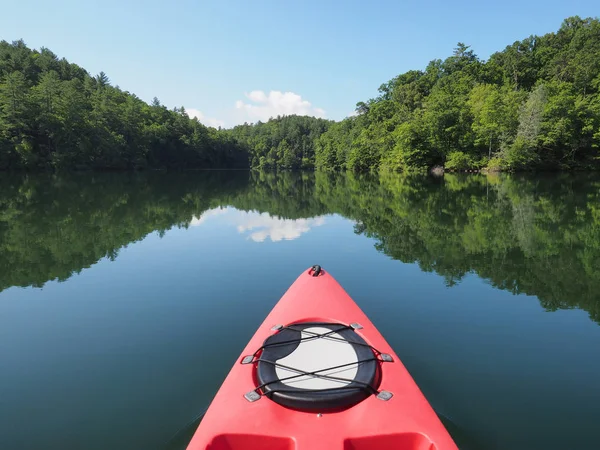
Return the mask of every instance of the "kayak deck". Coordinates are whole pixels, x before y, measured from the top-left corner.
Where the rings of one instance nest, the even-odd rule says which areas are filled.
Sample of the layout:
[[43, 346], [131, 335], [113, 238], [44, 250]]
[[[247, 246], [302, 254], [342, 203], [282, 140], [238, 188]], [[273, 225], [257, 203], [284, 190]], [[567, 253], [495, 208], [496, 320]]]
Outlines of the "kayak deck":
[[[219, 389], [189, 445], [188, 450], [208, 449], [213, 450], [304, 450], [314, 449], [365, 450], [370, 449], [453, 450], [457, 447], [399, 358], [367, 317], [330, 274], [319, 268], [318, 273], [311, 269], [302, 273], [269, 314], [251, 339]], [[322, 363], [312, 378], [306, 374], [315, 370], [297, 370], [284, 363], [300, 359], [282, 348], [294, 344], [293, 351], [301, 355], [309, 354], [315, 345], [310, 333], [326, 335], [328, 341], [340, 340], [333, 333], [349, 341], [358, 354], [365, 351], [356, 348], [370, 348], [376, 362], [358, 363], [353, 372], [343, 353], [354, 354], [338, 350], [327, 364], [331, 367], [343, 367], [344, 375], [324, 371]], [[361, 369], [366, 380], [370, 380], [372, 391], [341, 403], [323, 403], [319, 398], [303, 403], [302, 390], [319, 394], [319, 388], [332, 390], [331, 383], [342, 383], [342, 387], [334, 387], [332, 392], [350, 391], [351, 383], [343, 380], [355, 378]], [[269, 352], [280, 352], [278, 360], [285, 369], [279, 370], [261, 368], [261, 354]], [[293, 343], [282, 333], [288, 329], [301, 336], [301, 343]], [[279, 399], [274, 388], [269, 392], [269, 383], [285, 386]], [[376, 376], [361, 367], [368, 364], [376, 365]], [[274, 372], [280, 379], [270, 382]], [[331, 328], [336, 323], [340, 328]]]

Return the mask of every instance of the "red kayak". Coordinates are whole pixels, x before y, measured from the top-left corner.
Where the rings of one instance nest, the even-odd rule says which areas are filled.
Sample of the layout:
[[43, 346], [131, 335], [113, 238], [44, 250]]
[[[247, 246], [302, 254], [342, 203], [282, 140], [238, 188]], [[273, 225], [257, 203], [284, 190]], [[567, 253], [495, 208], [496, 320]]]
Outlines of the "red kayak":
[[220, 388], [188, 446], [188, 450], [379, 450], [457, 450], [456, 445], [401, 361], [372, 323], [331, 275], [318, 266], [314, 266], [299, 276], [264, 321], [246, 347]]

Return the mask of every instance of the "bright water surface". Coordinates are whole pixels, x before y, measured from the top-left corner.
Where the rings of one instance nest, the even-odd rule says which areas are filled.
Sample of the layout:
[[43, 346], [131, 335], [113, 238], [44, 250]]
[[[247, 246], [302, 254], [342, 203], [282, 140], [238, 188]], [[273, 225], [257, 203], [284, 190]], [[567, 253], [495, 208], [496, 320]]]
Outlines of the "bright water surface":
[[181, 174], [109, 174], [0, 176], [0, 450], [115, 449], [175, 449], [186, 435], [167, 445], [168, 438], [206, 407], [250, 336], [299, 273], [317, 262], [333, 274], [387, 338], [463, 449], [591, 449], [600, 447], [600, 179], [593, 176], [446, 176], [442, 179], [393, 175], [362, 177], [347, 175], [196, 172]]

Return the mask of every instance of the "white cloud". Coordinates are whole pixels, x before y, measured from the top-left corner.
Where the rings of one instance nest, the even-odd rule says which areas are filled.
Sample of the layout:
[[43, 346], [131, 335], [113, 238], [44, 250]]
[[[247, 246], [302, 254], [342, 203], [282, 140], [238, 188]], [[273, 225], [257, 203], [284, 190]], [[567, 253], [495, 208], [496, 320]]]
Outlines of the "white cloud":
[[226, 124], [232, 126], [246, 122], [251, 123], [259, 121], [267, 122], [272, 117], [292, 115], [311, 116], [321, 118], [326, 118], [326, 112], [321, 108], [313, 106], [312, 103], [293, 92], [270, 91], [267, 93], [261, 90], [255, 90], [245, 94], [246, 100], [237, 100], [231, 110], [224, 112], [224, 120], [208, 117], [200, 110], [193, 108], [185, 108], [187, 115], [191, 118], [196, 118], [205, 125], [216, 128], [220, 127], [224, 128]]
[[225, 122], [221, 120], [213, 118], [206, 117], [202, 112], [196, 109], [192, 108], [185, 108], [187, 115], [191, 118], [196, 118], [205, 125], [216, 128], [225, 126]]
[[258, 120], [267, 121], [272, 117], [288, 115], [303, 115], [324, 118], [326, 114], [324, 110], [313, 106], [309, 101], [304, 99], [299, 95], [292, 92], [270, 91], [268, 94], [260, 90], [255, 90], [245, 95], [249, 102], [241, 100], [236, 101], [235, 106], [236, 110], [241, 113], [240, 122], [254, 122]]
[[199, 226], [205, 222], [209, 218], [216, 216], [222, 215], [227, 213], [229, 211], [225, 208], [216, 208], [205, 211], [200, 217], [193, 216], [189, 224], [190, 227], [195, 227]]
[[241, 213], [241, 222], [237, 227], [238, 232], [242, 234], [250, 232], [249, 238], [256, 242], [264, 242], [268, 237], [273, 242], [277, 242], [283, 240], [293, 240], [308, 232], [311, 228], [323, 225], [325, 221], [324, 217], [319, 217], [307, 219], [285, 219], [270, 215], [266, 213], [259, 214], [254, 212], [248, 213]]
[[227, 224], [235, 226], [238, 232], [243, 235], [247, 235], [250, 240], [257, 242], [263, 242], [268, 239], [275, 243], [284, 240], [293, 240], [298, 238], [309, 231], [313, 228], [325, 224], [325, 218], [321, 216], [313, 218], [291, 219], [286, 219], [264, 213], [240, 211], [233, 208], [228, 207], [226, 208], [217, 208], [205, 211], [200, 217], [194, 216], [188, 226], [195, 227], [202, 225], [208, 220], [212, 220], [217, 216], [227, 216], [217, 219], [223, 224]]

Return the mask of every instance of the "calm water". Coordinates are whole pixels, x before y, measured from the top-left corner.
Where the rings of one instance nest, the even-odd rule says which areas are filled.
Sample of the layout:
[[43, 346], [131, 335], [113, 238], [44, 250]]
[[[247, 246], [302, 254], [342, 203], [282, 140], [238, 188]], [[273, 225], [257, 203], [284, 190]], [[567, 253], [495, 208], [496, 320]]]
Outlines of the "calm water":
[[173, 434], [206, 407], [249, 337], [299, 273], [316, 262], [331, 272], [370, 317], [397, 352], [463, 449], [538, 449], [599, 448], [600, 397], [600, 179], [591, 176], [499, 177], [445, 175], [443, 179], [389, 175], [380, 177], [203, 172], [188, 174], [158, 174], [0, 177], [0, 450], [123, 449], [175, 449], [178, 442], [166, 443]]

